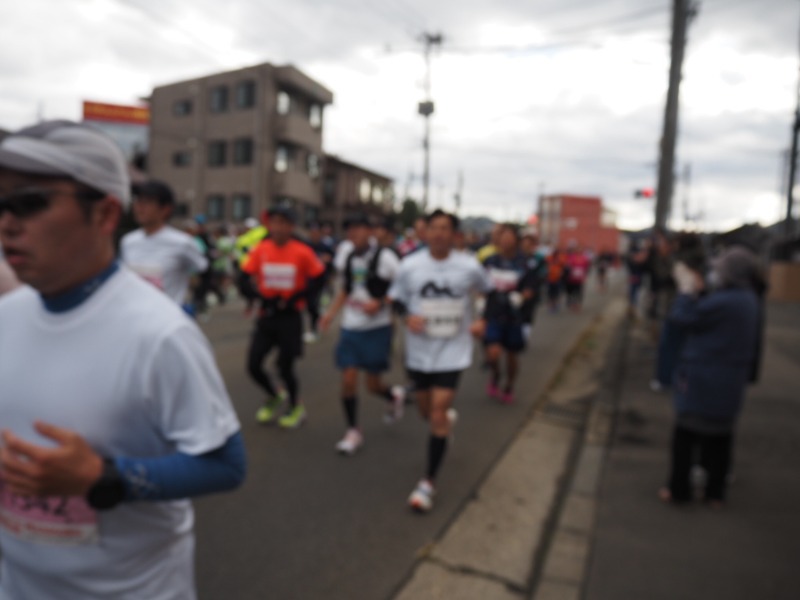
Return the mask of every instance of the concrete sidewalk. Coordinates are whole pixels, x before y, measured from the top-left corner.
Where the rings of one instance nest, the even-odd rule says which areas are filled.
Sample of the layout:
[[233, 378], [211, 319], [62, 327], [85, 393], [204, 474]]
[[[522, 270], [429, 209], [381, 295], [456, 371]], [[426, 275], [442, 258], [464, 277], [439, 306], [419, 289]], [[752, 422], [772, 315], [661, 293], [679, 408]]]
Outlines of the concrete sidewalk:
[[653, 599], [690, 599], [763, 600], [800, 598], [800, 574], [796, 565], [800, 556], [800, 351], [800, 307], [796, 304], [771, 304], [768, 309], [765, 353], [761, 381], [750, 390], [735, 440], [734, 483], [730, 488], [727, 507], [715, 512], [700, 504], [679, 508], [661, 504], [655, 492], [665, 482], [673, 417], [669, 394], [655, 394], [648, 389], [655, 357], [655, 345], [643, 326], [632, 326], [628, 341], [617, 423], [602, 476], [593, 546], [582, 597], [590, 600]]

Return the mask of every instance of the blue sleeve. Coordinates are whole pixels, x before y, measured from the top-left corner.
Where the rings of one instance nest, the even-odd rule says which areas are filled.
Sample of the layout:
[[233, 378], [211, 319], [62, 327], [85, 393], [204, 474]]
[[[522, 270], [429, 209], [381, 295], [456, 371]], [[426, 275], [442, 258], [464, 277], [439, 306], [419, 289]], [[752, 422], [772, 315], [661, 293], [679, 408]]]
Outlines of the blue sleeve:
[[241, 432], [237, 432], [229, 438], [223, 446], [215, 450], [196, 456], [178, 452], [165, 456], [146, 458], [117, 457], [115, 463], [123, 478], [126, 490], [126, 500], [131, 501], [139, 500], [160, 501], [182, 499], [200, 495], [231, 490], [243, 484], [246, 473], [246, 455]]

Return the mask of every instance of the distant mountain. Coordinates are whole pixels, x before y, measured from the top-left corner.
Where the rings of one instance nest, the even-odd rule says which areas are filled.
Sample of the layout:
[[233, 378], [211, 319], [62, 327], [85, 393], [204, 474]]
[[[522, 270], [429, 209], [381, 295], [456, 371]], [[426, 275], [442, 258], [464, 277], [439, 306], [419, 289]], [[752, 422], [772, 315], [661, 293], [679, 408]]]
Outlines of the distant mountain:
[[462, 230], [467, 231], [473, 231], [481, 234], [485, 234], [490, 232], [495, 222], [491, 219], [487, 217], [464, 217], [461, 221]]

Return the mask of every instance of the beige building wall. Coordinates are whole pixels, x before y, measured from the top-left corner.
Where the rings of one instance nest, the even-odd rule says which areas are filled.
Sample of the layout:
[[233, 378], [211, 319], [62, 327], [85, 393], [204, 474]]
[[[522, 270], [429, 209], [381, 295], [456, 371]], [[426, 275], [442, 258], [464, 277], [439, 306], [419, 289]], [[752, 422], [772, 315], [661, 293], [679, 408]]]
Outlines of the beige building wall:
[[[151, 141], [148, 160], [151, 177], [170, 183], [186, 215], [207, 214], [213, 220], [230, 221], [258, 215], [261, 210], [282, 201], [295, 205], [301, 217], [318, 213], [322, 199], [322, 133], [324, 122], [324, 106], [332, 102], [332, 93], [291, 66], [279, 67], [263, 64], [238, 70], [157, 87], [151, 96]], [[245, 139], [252, 141], [252, 159], [248, 164], [234, 165], [234, 142]], [[255, 93], [253, 106], [237, 106], [237, 88], [246, 82], [251, 82]], [[212, 167], [209, 162], [210, 145], [213, 141], [225, 144], [225, 165]], [[281, 145], [290, 148], [295, 160], [288, 161], [286, 172], [276, 172], [276, 157]], [[227, 109], [221, 112], [212, 111], [212, 91], [216, 89], [227, 89]], [[223, 212], [220, 216], [209, 215], [211, 197], [223, 198]], [[320, 171], [315, 178], [309, 173], [308, 156], [312, 154], [319, 158]], [[287, 93], [290, 99], [288, 114], [279, 113], [279, 97]], [[311, 124], [311, 105], [319, 106], [320, 123]], [[188, 165], [175, 164], [178, 156], [188, 157]], [[181, 116], [179, 107], [191, 106], [187, 114]], [[250, 198], [248, 210], [244, 211], [245, 198]]]

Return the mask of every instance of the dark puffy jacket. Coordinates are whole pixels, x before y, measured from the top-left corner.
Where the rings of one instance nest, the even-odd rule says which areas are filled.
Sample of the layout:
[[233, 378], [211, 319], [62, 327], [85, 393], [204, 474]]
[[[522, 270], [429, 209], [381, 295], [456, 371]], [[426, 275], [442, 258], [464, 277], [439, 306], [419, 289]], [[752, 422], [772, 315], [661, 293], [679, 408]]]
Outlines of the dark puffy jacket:
[[690, 413], [713, 419], [732, 420], [738, 415], [747, 385], [750, 379], [757, 356], [760, 331], [760, 306], [757, 294], [753, 290], [739, 288], [718, 290], [699, 298], [681, 294], [675, 301], [669, 319], [677, 327], [684, 331], [686, 335], [675, 376], [674, 401], [678, 414]]

